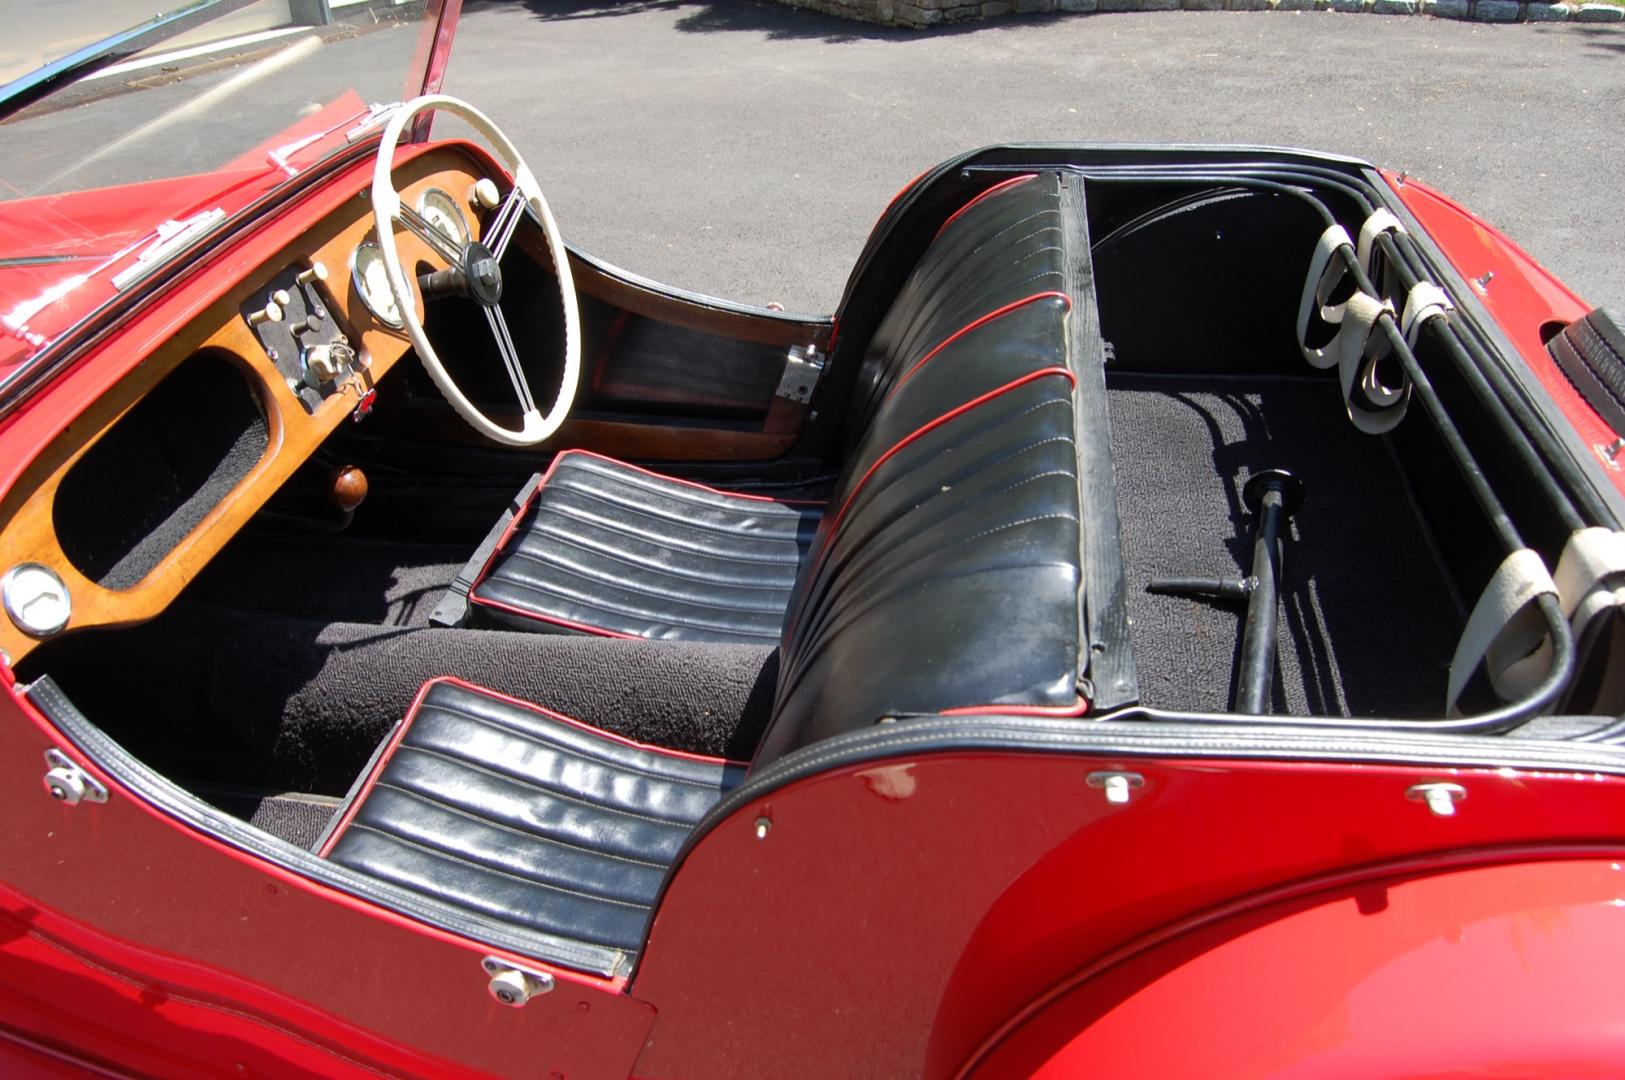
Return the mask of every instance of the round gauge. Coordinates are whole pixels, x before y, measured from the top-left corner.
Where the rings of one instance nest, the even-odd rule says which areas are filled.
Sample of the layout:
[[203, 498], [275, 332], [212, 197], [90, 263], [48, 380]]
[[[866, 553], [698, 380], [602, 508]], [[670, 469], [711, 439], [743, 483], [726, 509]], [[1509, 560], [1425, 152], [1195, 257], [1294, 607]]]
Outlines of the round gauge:
[[0, 591], [7, 614], [18, 628], [35, 637], [47, 637], [66, 627], [71, 614], [71, 599], [63, 582], [53, 570], [36, 563], [25, 563], [12, 568], [0, 582]]
[[353, 285], [365, 306], [379, 321], [390, 327], [398, 329], [404, 327], [404, 320], [389, 283], [382, 250], [376, 241], [369, 240], [358, 246], [350, 259]]
[[436, 188], [429, 188], [422, 193], [416, 209], [421, 217], [450, 240], [459, 249], [468, 243], [470, 236], [466, 219], [456, 201], [446, 191]]

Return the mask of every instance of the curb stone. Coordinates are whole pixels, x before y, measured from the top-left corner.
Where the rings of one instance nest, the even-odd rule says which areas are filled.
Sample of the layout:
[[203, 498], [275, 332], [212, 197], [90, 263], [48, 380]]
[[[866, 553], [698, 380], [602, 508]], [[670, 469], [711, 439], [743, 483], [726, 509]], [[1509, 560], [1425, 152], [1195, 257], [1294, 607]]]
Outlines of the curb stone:
[[1294, 12], [1316, 10], [1396, 16], [1424, 15], [1440, 18], [1496, 23], [1531, 22], [1617, 23], [1625, 20], [1625, 8], [1594, 2], [1546, 2], [1542, 0], [774, 0], [780, 4], [864, 22], [919, 29], [976, 19], [1056, 12], [1081, 13], [1122, 13], [1156, 11], [1274, 10]]

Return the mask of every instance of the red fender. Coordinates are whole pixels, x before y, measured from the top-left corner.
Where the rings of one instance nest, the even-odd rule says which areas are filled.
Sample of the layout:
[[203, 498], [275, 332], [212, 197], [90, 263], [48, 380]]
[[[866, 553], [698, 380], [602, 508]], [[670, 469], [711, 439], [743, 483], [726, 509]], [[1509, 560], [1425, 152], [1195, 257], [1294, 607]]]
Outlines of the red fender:
[[1625, 987], [1617, 967], [1625, 945], [1625, 867], [1600, 859], [1491, 866], [1409, 878], [1392, 878], [1270, 907], [1204, 927], [1137, 954], [1064, 991], [984, 1053], [969, 1074], [979, 1079], [1117, 1074], [1221, 1080], [1245, 1077], [1496, 1077], [1597, 1077], [1625, 1075]]

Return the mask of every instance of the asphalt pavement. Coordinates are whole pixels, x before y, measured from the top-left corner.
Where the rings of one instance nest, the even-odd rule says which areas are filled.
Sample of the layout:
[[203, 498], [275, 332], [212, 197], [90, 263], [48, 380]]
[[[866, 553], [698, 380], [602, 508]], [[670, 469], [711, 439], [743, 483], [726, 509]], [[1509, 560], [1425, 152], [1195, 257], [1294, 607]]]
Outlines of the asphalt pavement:
[[668, 283], [722, 296], [816, 312], [831, 309], [875, 219], [900, 187], [937, 161], [979, 145], [1009, 141], [1210, 142], [1290, 145], [1350, 154], [1408, 173], [1448, 193], [1504, 230], [1590, 302], [1625, 308], [1625, 32], [1614, 26], [1467, 23], [1418, 17], [1269, 12], [1066, 15], [990, 21], [929, 33], [884, 30], [773, 5], [744, 2], [586, 2], [582, 0], [472, 1], [465, 9], [445, 88], [487, 110], [514, 139], [537, 174], [569, 239], [603, 258]]

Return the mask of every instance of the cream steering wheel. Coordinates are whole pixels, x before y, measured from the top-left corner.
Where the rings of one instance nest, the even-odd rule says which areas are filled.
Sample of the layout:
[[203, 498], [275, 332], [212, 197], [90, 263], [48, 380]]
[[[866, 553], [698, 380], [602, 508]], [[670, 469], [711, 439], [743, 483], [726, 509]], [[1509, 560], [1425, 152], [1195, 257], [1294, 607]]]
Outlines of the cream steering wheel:
[[[573, 404], [580, 365], [579, 312], [568, 259], [554, 218], [534, 177], [512, 143], [489, 118], [467, 103], [446, 95], [424, 95], [397, 108], [384, 130], [373, 177], [371, 196], [377, 236], [391, 291], [414, 349], [441, 393], [464, 420], [488, 438], [510, 445], [527, 446], [543, 442], [557, 431]], [[482, 236], [458, 249], [456, 243], [403, 203], [392, 182], [392, 164], [402, 132], [417, 116], [432, 109], [460, 116], [489, 140], [514, 176], [514, 186], [489, 217]], [[518, 430], [499, 425], [473, 404], [452, 379], [425, 334], [417, 312], [416, 297], [401, 264], [395, 234], [397, 224], [412, 232], [452, 269], [461, 270], [468, 294], [483, 310], [519, 402], [523, 419]], [[558, 281], [564, 317], [564, 367], [559, 395], [546, 416], [537, 408], [501, 309], [502, 279], [500, 263], [527, 208], [539, 218]]]

